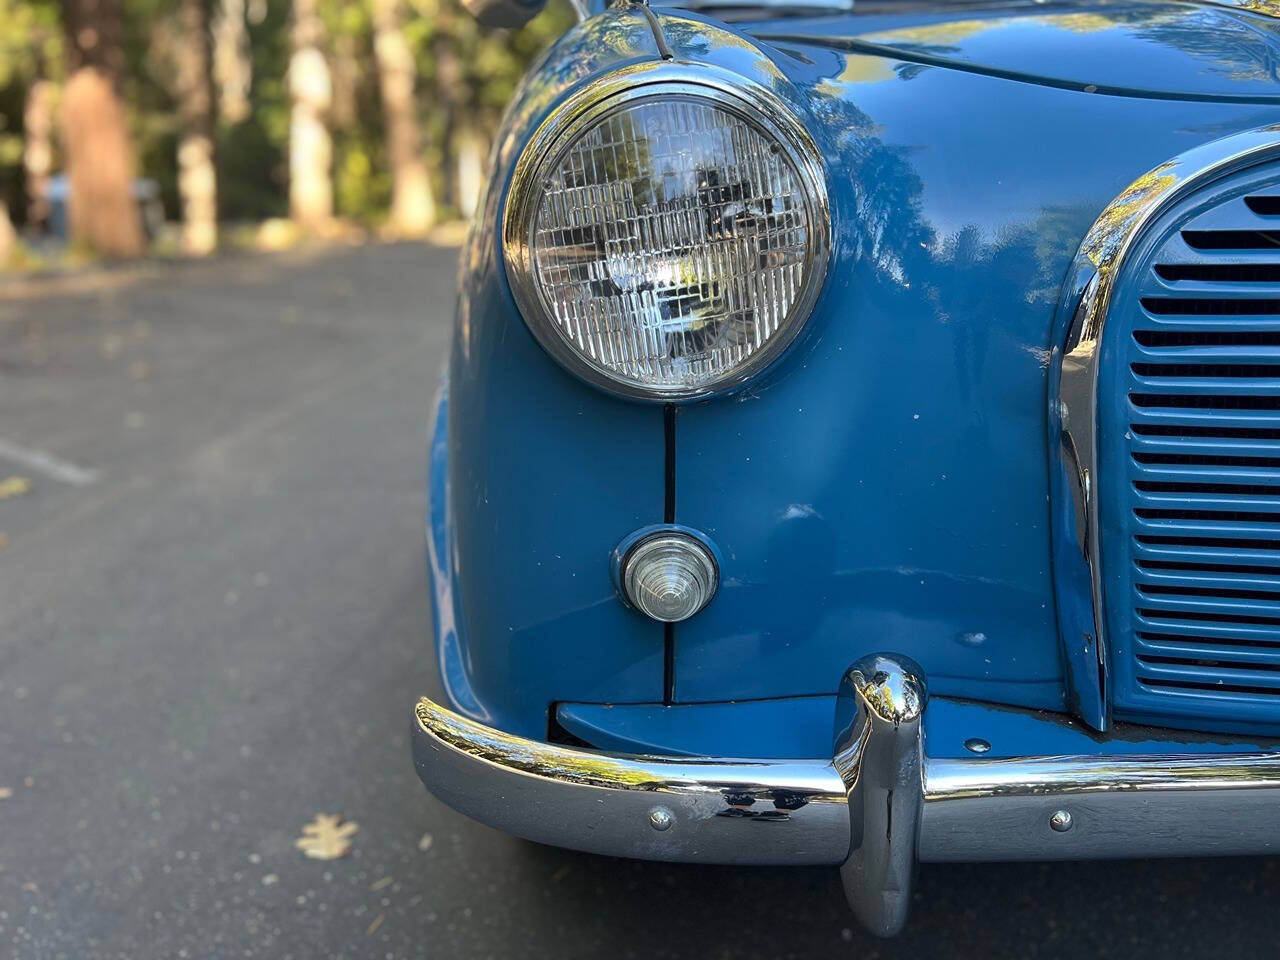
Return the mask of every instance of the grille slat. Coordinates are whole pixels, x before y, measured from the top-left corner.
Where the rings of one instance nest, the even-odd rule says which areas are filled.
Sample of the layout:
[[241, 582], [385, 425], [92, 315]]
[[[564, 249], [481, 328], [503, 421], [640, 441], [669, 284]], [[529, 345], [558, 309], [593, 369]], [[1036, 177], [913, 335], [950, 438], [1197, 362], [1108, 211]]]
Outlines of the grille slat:
[[[1240, 320], [1239, 316], [1223, 315], [1219, 316], [1209, 315], [1181, 314], [1157, 315], [1142, 311], [1143, 329], [1150, 333], [1202, 333], [1225, 332], [1233, 330], [1238, 327]], [[1272, 315], [1262, 315], [1251, 318], [1250, 326], [1259, 332], [1273, 332], [1280, 331], [1280, 316]]]
[[1236, 573], [1199, 569], [1173, 570], [1145, 566], [1140, 563], [1135, 568], [1135, 578], [1141, 583], [1167, 590], [1183, 589], [1205, 591], [1266, 591], [1275, 587], [1277, 570], [1264, 574]]
[[1168, 698], [1167, 711], [1204, 714], [1203, 702], [1267, 702], [1280, 718], [1280, 222], [1261, 218], [1280, 215], [1280, 198], [1261, 195], [1230, 200], [1197, 216], [1156, 253], [1127, 329], [1122, 331], [1126, 425], [1123, 435], [1129, 497], [1124, 521], [1129, 543], [1130, 637], [1128, 673], [1143, 695]]
[[1280, 628], [1257, 624], [1239, 623], [1219, 623], [1182, 619], [1173, 611], [1153, 611], [1147, 614], [1139, 613], [1135, 620], [1139, 636], [1145, 635], [1177, 638], [1196, 641], [1230, 644], [1280, 644]]
[[1280, 549], [1254, 548], [1238, 541], [1225, 540], [1221, 544], [1209, 541], [1197, 543], [1186, 538], [1141, 536], [1135, 537], [1130, 549], [1135, 557], [1159, 562], [1191, 562], [1207, 564], [1276, 565], [1280, 568]]
[[1152, 592], [1139, 586], [1136, 590], [1136, 602], [1141, 604], [1140, 609], [1160, 612], [1184, 619], [1191, 615], [1201, 619], [1210, 618], [1261, 626], [1275, 625], [1280, 628], [1280, 601], [1211, 596], [1204, 597], [1191, 595], [1185, 588], [1179, 592]]
[[1260, 396], [1270, 398], [1280, 396], [1280, 365], [1214, 365], [1210, 367], [1165, 365], [1133, 364], [1131, 368], [1131, 390], [1141, 396], [1165, 394], [1176, 396], [1184, 395], [1189, 390], [1201, 391], [1220, 397], [1243, 396]]
[[1224, 288], [1211, 297], [1190, 295], [1176, 296], [1148, 297], [1142, 300], [1142, 306], [1151, 316], [1272, 316], [1280, 314], [1280, 299], [1272, 299], [1250, 296], [1248, 291]]
[[1161, 634], [1150, 634], [1138, 637], [1139, 656], [1175, 660], [1203, 661], [1207, 664], [1218, 663], [1233, 665], [1265, 664], [1280, 667], [1280, 645], [1272, 647], [1253, 645], [1235, 645], [1227, 643], [1206, 642], [1202, 639], [1169, 637]]
[[[1272, 493], [1259, 495], [1247, 494], [1240, 495], [1208, 489], [1214, 486], [1210, 484], [1175, 484], [1173, 489], [1136, 490], [1135, 501], [1141, 509], [1187, 509], [1201, 511], [1274, 511], [1280, 508], [1280, 486], [1269, 488], [1261, 487], [1241, 489], [1270, 489]], [[1232, 485], [1223, 485], [1227, 490], [1232, 489]]]
[[1236, 230], [1184, 230], [1182, 236], [1187, 246], [1195, 250], [1204, 251], [1233, 250], [1280, 250], [1280, 230], [1270, 229], [1240, 229]]
[[1252, 430], [1231, 430], [1211, 425], [1199, 430], [1183, 427], [1172, 427], [1167, 430], [1159, 424], [1136, 423], [1131, 427], [1129, 441], [1132, 452], [1149, 459], [1151, 455], [1237, 457], [1272, 459], [1280, 460], [1280, 431]]
[[1252, 408], [1242, 404], [1228, 405], [1229, 397], [1183, 395], [1185, 406], [1172, 404], [1163, 394], [1133, 394], [1129, 397], [1131, 408], [1131, 425], [1140, 426], [1144, 424], [1198, 427], [1223, 427], [1253, 429], [1280, 429], [1280, 409]]
[[1222, 520], [1212, 516], [1207, 511], [1204, 515], [1184, 519], [1172, 517], [1136, 517], [1134, 525], [1137, 537], [1150, 536], [1162, 537], [1181, 536], [1193, 538], [1236, 539], [1265, 542], [1273, 538], [1277, 541], [1275, 549], [1280, 550], [1280, 523], [1262, 523], [1233, 519], [1230, 514], [1223, 513]]
[[1256, 688], [1255, 692], [1280, 694], [1280, 671], [1261, 664], [1252, 669], [1244, 665], [1232, 666], [1199, 662], [1175, 663], [1162, 662], [1163, 658], [1147, 658], [1140, 655], [1138, 659], [1140, 681], [1159, 684], [1168, 681], [1180, 681], [1196, 687], [1226, 686], [1229, 693], [1242, 688]]
[[1280, 283], [1280, 264], [1268, 263], [1233, 263], [1202, 262], [1194, 263], [1159, 264], [1154, 267], [1154, 272], [1159, 279], [1164, 281], [1169, 292], [1185, 292], [1190, 296], [1212, 295], [1241, 290], [1244, 285], [1249, 285], [1244, 289], [1264, 295], [1274, 295], [1274, 288], [1268, 285]]
[[1150, 347], [1138, 345], [1132, 351], [1134, 363], [1156, 366], [1183, 364], [1190, 366], [1246, 366], [1280, 365], [1280, 346], [1204, 344], [1175, 345]]

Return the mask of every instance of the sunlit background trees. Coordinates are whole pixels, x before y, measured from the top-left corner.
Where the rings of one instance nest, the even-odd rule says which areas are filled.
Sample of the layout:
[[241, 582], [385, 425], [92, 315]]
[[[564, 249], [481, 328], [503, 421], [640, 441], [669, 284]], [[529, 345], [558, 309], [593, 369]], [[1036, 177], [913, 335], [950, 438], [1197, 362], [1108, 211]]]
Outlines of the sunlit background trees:
[[117, 258], [153, 252], [205, 255], [237, 238], [262, 236], [265, 222], [277, 237], [326, 236], [361, 229], [404, 238], [425, 235], [438, 225], [472, 213], [485, 159], [500, 113], [531, 56], [566, 28], [567, 11], [557, 4], [520, 32], [482, 29], [451, 0], [0, 0], [0, 267], [61, 257], [63, 251]]

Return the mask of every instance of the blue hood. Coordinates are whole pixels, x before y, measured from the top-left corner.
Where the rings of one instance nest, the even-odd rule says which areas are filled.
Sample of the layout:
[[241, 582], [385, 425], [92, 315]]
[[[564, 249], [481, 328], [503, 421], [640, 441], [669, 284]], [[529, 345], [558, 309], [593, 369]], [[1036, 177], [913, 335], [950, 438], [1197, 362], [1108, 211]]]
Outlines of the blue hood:
[[1107, 95], [1270, 103], [1280, 96], [1280, 46], [1277, 42], [1278, 22], [1240, 9], [1180, 3], [1130, 3], [1084, 6], [1058, 4], [1008, 8], [956, 4], [930, 10], [904, 9], [895, 12], [892, 4], [870, 12], [817, 19], [741, 23], [744, 32], [803, 59], [823, 59], [826, 49], [848, 54], [843, 68], [851, 79], [873, 80], [891, 70], [901, 76], [931, 66]]

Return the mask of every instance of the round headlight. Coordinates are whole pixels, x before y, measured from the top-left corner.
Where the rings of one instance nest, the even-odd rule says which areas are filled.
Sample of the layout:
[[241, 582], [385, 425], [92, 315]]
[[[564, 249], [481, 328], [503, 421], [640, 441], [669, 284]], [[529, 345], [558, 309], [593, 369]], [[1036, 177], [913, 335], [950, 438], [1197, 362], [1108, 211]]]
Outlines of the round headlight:
[[792, 341], [810, 311], [825, 272], [830, 230], [825, 185], [816, 148], [802, 126], [766, 90], [687, 80], [642, 80], [589, 88], [546, 120], [518, 162], [505, 212], [504, 243], [514, 295], [530, 329], [545, 349], [572, 371], [599, 386], [627, 396], [663, 400], [699, 397], [735, 385], [765, 367]]

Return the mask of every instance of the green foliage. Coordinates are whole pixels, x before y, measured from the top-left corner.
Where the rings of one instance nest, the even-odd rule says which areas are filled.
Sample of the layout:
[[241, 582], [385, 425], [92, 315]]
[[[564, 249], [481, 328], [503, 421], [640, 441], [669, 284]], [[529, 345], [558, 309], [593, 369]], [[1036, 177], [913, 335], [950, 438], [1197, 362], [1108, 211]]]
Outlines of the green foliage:
[[46, 0], [0, 0], [0, 88], [6, 88], [15, 83], [25, 84], [41, 73], [55, 79], [61, 76], [63, 56], [62, 34], [59, 3]]
[[335, 175], [335, 204], [339, 213], [366, 220], [375, 218], [389, 206], [391, 191], [390, 175], [382, 161], [381, 144], [366, 138], [350, 137], [338, 145]]
[[0, 202], [7, 203], [11, 215], [20, 220], [25, 207], [22, 173], [22, 118], [26, 90], [33, 81], [42, 77], [59, 79], [63, 71], [63, 49], [59, 4], [48, 0], [0, 0]]
[[[553, 0], [546, 11], [520, 31], [482, 29], [454, 0], [405, 0], [404, 32], [419, 71], [418, 105], [425, 152], [443, 214], [451, 213], [453, 156], [457, 138], [468, 134], [491, 138], [502, 110], [531, 59], [573, 22], [566, 0]], [[287, 214], [287, 166], [290, 108], [286, 76], [291, 48], [290, 4], [285, 0], [247, 0], [252, 79], [249, 115], [235, 124], [220, 123], [217, 133], [220, 216], [227, 220], [254, 220]], [[391, 186], [386, 168], [369, 0], [318, 0], [328, 35], [326, 48], [336, 91], [330, 124], [334, 137], [334, 186], [338, 214], [376, 224], [388, 209]], [[124, 0], [126, 69], [120, 84], [129, 108], [140, 174], [158, 180], [169, 217], [178, 216], [176, 144], [179, 132], [171, 72], [165, 61], [166, 44], [183, 42], [175, 27], [176, 0]], [[23, 103], [30, 84], [41, 78], [61, 82], [66, 68], [59, 0], [0, 0], [0, 196], [18, 216], [25, 207], [21, 171]], [[439, 65], [453, 63], [453, 77]]]

